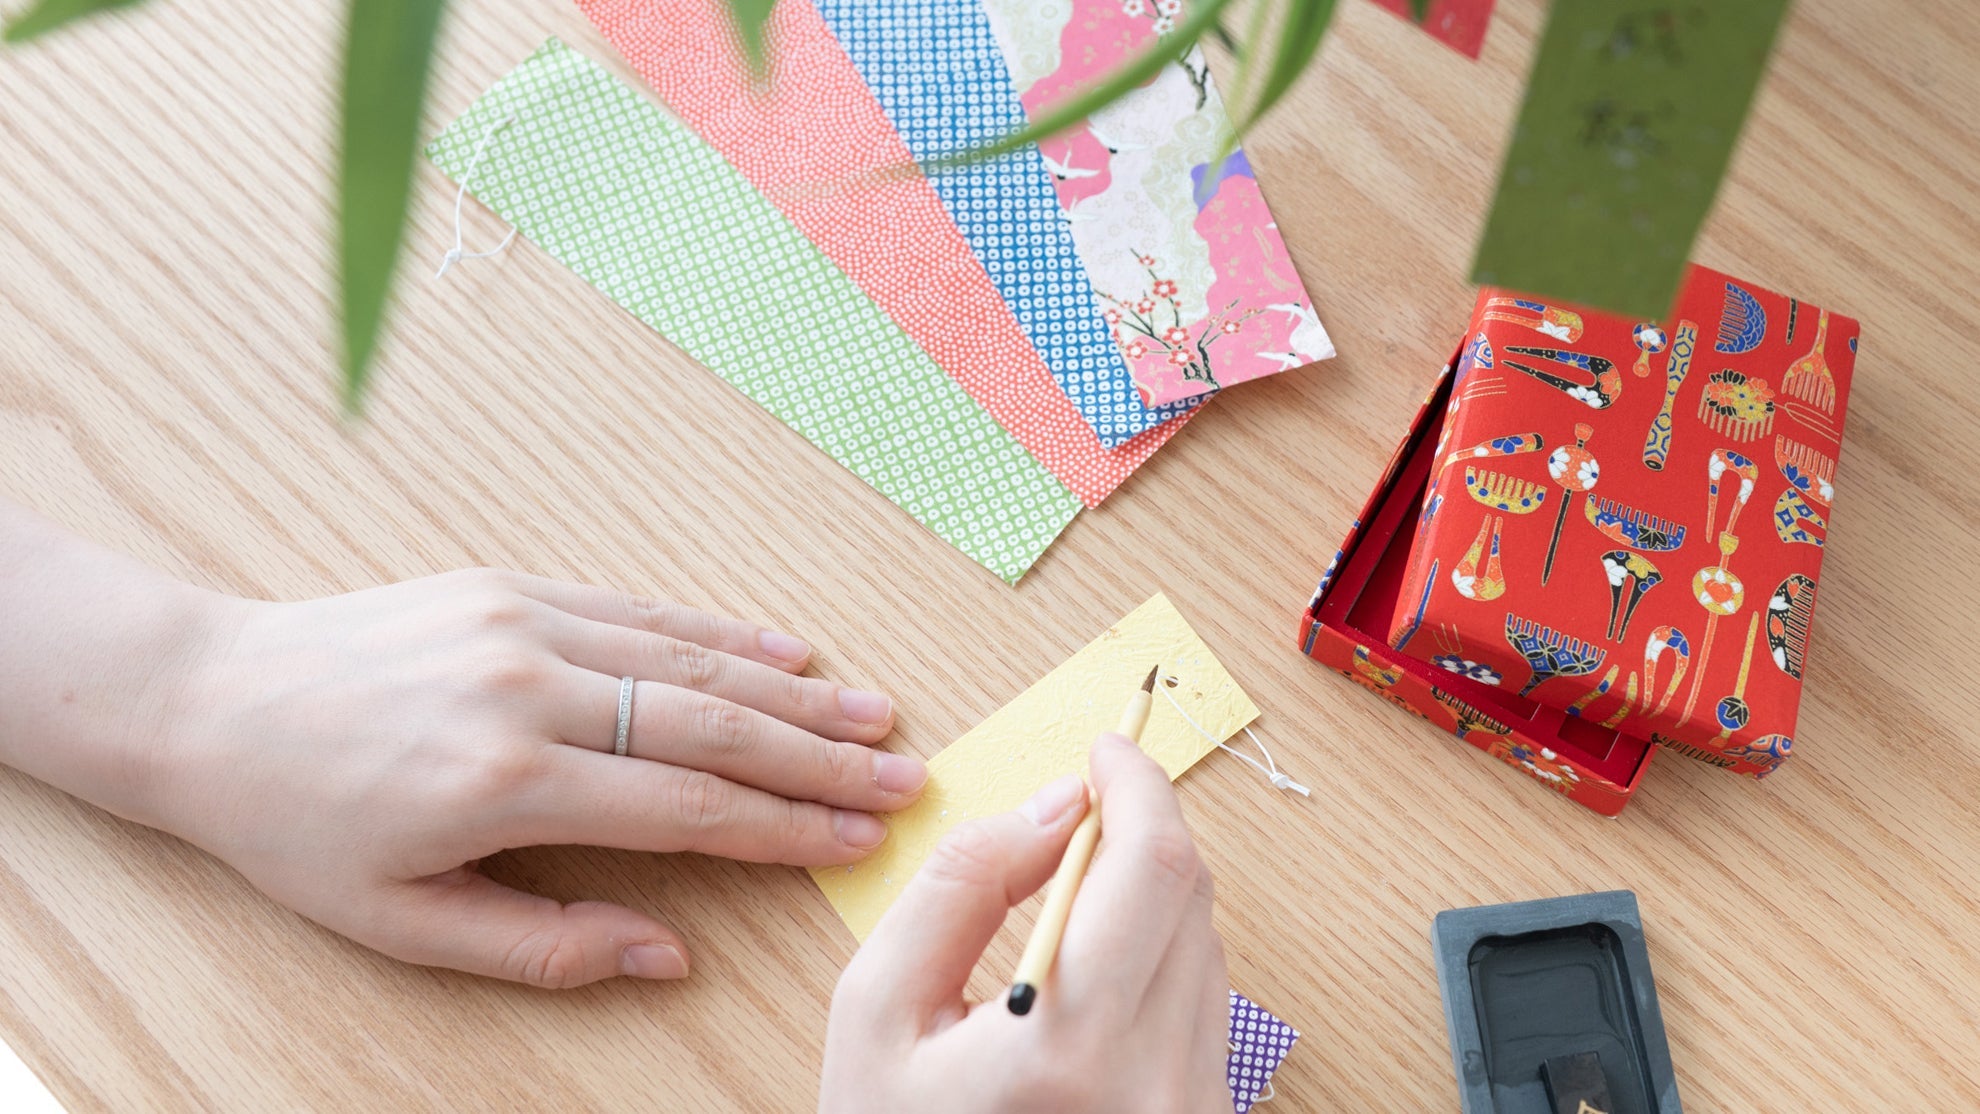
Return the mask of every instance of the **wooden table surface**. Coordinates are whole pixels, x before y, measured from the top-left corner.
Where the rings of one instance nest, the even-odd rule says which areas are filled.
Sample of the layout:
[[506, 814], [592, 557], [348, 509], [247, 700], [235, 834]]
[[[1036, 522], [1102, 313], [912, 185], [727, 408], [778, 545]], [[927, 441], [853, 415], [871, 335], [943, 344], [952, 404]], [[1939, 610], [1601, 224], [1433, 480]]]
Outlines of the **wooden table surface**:
[[[1980, 14], [1962, 0], [1807, 0], [1796, 6], [1697, 259], [1864, 321], [1849, 440], [1796, 759], [1764, 786], [1666, 755], [1620, 822], [1596, 818], [1303, 658], [1293, 646], [1296, 616], [1470, 310], [1466, 270], [1542, 15], [1541, 0], [1503, 0], [1481, 62], [1470, 63], [1366, 2], [1343, 3], [1320, 68], [1248, 143], [1292, 251], [1342, 354], [1330, 364], [1230, 391], [1100, 510], [1083, 515], [1015, 590], [994, 580], [529, 243], [429, 281], [449, 234], [450, 183], [422, 164], [396, 322], [365, 422], [346, 425], [335, 407], [326, 228], [340, 5], [173, 0], [0, 57], [0, 493], [205, 586], [277, 599], [321, 595], [480, 562], [620, 586], [778, 623], [815, 641], [823, 675], [889, 689], [903, 708], [895, 747], [929, 756], [1157, 589], [1167, 591], [1264, 709], [1263, 736], [1314, 797], [1280, 797], [1235, 760], [1216, 754], [1180, 780], [1186, 811], [1218, 876], [1233, 984], [1304, 1030], [1278, 1081], [1277, 1110], [1450, 1110], [1456, 1099], [1427, 931], [1441, 909], [1626, 886], [1640, 895], [1681, 1092], [1697, 1112], [1980, 1109], [1980, 738], [1975, 558], [1980, 549], [1980, 418], [1972, 349], [1980, 334], [1980, 145], [1975, 120]], [[564, 898], [606, 897], [668, 916], [695, 950], [693, 980], [544, 992], [396, 963], [350, 944], [266, 900], [215, 859], [9, 772], [0, 778], [0, 1031], [75, 1110], [508, 1109], [802, 1110], [813, 1103], [828, 997], [853, 940], [798, 870], [573, 848], [516, 851], [493, 862], [496, 876]], [[435, 129], [551, 33], [631, 75], [568, 3], [466, 0], [449, 17], [427, 120]], [[494, 240], [500, 225], [470, 204], [469, 244]], [[1008, 931], [991, 955], [1002, 972], [1016, 952]]]

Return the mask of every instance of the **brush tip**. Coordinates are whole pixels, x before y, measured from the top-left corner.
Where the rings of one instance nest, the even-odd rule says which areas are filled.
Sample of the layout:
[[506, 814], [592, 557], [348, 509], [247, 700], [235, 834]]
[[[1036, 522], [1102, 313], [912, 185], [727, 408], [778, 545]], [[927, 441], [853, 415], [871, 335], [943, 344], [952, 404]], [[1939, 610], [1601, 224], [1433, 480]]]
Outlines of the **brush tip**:
[[1161, 668], [1159, 664], [1153, 667], [1141, 686], [1141, 691], [1145, 692], [1152, 693]]

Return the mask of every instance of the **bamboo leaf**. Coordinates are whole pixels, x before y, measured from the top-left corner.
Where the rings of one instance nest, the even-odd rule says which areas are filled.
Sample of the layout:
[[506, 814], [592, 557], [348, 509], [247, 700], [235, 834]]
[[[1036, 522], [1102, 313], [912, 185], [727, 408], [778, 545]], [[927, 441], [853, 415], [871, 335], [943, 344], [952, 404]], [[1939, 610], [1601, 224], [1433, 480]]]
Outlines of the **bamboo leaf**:
[[730, 0], [730, 8], [743, 45], [745, 56], [752, 72], [759, 80], [768, 78], [768, 56], [764, 29], [777, 0]]
[[347, 29], [338, 197], [339, 273], [345, 353], [345, 407], [354, 412], [358, 408], [384, 320], [410, 196], [412, 163], [419, 145], [419, 127], [430, 61], [444, 0], [351, 0]]
[[9, 43], [20, 43], [57, 29], [73, 21], [102, 12], [134, 6], [144, 0], [41, 0], [32, 7], [8, 20], [0, 38]]
[[1215, 22], [1232, 0], [1201, 0], [1186, 18], [1154, 45], [1076, 97], [1057, 106], [1026, 127], [982, 147], [934, 162], [935, 167], [992, 158], [1049, 138], [1078, 123], [1142, 85], [1188, 52]]
[[[1256, 62], [1265, 42], [1264, 34], [1268, 15], [1273, 5], [1273, 0], [1256, 0], [1246, 24], [1243, 49], [1240, 54], [1232, 88], [1226, 98], [1228, 104], [1234, 108], [1243, 104], [1249, 95], [1252, 83], [1258, 72]], [[1218, 160], [1219, 164], [1235, 149], [1236, 138], [1234, 133], [1227, 142], [1227, 149], [1221, 152]]]
[[1247, 105], [1234, 129], [1241, 133], [1263, 116], [1285, 95], [1314, 58], [1334, 8], [1334, 0], [1292, 0], [1291, 9], [1280, 27], [1277, 49], [1263, 80], [1257, 98]]

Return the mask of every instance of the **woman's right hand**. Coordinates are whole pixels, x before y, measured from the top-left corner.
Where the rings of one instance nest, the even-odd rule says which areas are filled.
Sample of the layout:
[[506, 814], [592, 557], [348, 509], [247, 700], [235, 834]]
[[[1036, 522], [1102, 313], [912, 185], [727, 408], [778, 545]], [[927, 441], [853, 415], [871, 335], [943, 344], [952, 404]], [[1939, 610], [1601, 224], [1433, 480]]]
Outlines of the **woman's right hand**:
[[962, 996], [972, 972], [1009, 911], [1050, 878], [1086, 806], [1086, 787], [1076, 775], [1051, 783], [1015, 812], [965, 823], [952, 831], [913, 878], [844, 972], [832, 1005], [819, 1108], [826, 1114], [941, 1110], [969, 1114], [1045, 1111], [1228, 1112], [1229, 985], [1220, 938], [1212, 925], [1213, 886], [1185, 827], [1173, 788], [1162, 768], [1121, 735], [1102, 735], [1092, 749], [1092, 780], [1102, 813], [1102, 846], [1075, 899], [1051, 977], [1027, 1016], [1013, 1016], [1001, 999], [969, 1005]]

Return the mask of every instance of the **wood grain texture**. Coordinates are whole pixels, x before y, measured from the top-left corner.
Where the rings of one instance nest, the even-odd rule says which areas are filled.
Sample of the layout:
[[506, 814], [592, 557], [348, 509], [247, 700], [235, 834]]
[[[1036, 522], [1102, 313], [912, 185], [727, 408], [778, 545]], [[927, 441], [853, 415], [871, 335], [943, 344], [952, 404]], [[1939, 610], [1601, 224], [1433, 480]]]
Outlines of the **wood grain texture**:
[[[1695, 1110], [1980, 1109], [1980, 814], [1980, 610], [1968, 572], [1980, 543], [1980, 418], [1970, 351], [1980, 331], [1980, 135], [1980, 11], [1958, 0], [1806, 0], [1795, 7], [1698, 260], [1861, 318], [1863, 342], [1797, 759], [1764, 786], [1667, 756], [1619, 823], [1584, 813], [1300, 657], [1292, 646], [1296, 614], [1464, 321], [1473, 296], [1463, 280], [1542, 13], [1540, 0], [1507, 0], [1475, 65], [1370, 4], [1343, 4], [1319, 68], [1246, 144], [1341, 354], [1332, 364], [1231, 391], [1098, 512], [1084, 515], [1017, 589], [1005, 588], [528, 243], [430, 282], [426, 264], [447, 245], [451, 184], [422, 166], [403, 289], [365, 422], [339, 420], [325, 276], [338, 6], [174, 0], [0, 58], [0, 491], [179, 575], [231, 592], [294, 599], [481, 562], [636, 589], [778, 623], [815, 641], [822, 673], [892, 691], [903, 709], [896, 747], [929, 755], [1158, 589], [1166, 590], [1265, 710], [1264, 735], [1313, 799], [1280, 798], [1236, 761], [1214, 755], [1180, 781], [1187, 812], [1218, 875], [1234, 985], [1306, 1032], [1279, 1079], [1277, 1110], [1443, 1110], [1455, 1102], [1427, 932], [1443, 908], [1626, 886], [1640, 895], [1683, 1096]], [[275, 906], [210, 857], [8, 772], [0, 779], [0, 1031], [75, 1110], [466, 1109], [800, 1110], [812, 1104], [828, 998], [853, 941], [801, 871], [573, 848], [516, 851], [493, 866], [501, 878], [558, 896], [616, 899], [670, 917], [696, 950], [691, 982], [542, 992], [386, 961]], [[552, 32], [630, 76], [568, 4], [464, 0], [444, 27], [429, 132]], [[1022, 936], [1007, 929], [980, 989], [994, 991]], [[470, 247], [502, 230], [470, 207]]]

